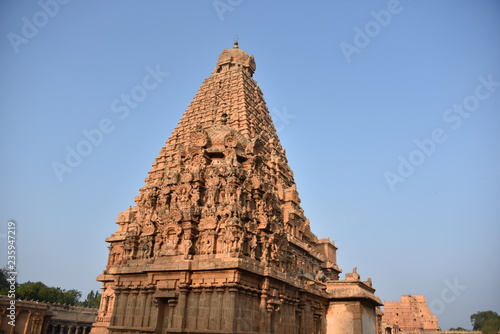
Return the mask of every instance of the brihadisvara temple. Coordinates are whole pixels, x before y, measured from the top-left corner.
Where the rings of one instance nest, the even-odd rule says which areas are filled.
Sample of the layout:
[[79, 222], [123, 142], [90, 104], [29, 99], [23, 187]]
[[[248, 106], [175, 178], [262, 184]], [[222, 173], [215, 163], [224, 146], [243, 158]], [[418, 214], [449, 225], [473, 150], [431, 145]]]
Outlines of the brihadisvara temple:
[[361, 280], [355, 269], [341, 280], [336, 258], [337, 246], [328, 238], [319, 238], [311, 232], [310, 223], [304, 214], [291, 170], [260, 89], [253, 77], [256, 67], [254, 57], [241, 50], [235, 41], [233, 48], [223, 50], [212, 73], [203, 83], [156, 159], [133, 206], [118, 214], [118, 230], [105, 240], [109, 243], [109, 256], [107, 266], [97, 280], [102, 282], [102, 301], [91, 333], [214, 333], [363, 334], [379, 332], [381, 300], [374, 295], [371, 279]]

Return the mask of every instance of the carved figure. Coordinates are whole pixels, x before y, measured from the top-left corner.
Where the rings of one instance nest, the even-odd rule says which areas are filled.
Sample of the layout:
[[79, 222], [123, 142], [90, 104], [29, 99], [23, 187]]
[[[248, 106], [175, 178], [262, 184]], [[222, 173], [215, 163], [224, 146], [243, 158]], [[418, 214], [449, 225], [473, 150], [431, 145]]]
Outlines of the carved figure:
[[163, 238], [161, 235], [157, 235], [159, 236], [156, 236], [156, 239], [154, 244], [154, 248], [153, 252], [154, 256], [158, 256], [157, 257], [162, 255], [161, 252], [162, 247], [163, 243]]
[[153, 247], [153, 239], [151, 236], [147, 236], [141, 239], [140, 251], [141, 249], [141, 257], [145, 259], [150, 258]]
[[316, 275], [315, 279], [318, 281], [324, 282], [326, 281], [326, 277], [323, 271], [322, 270], [318, 270], [316, 273]]
[[267, 239], [263, 244], [263, 248], [261, 258], [261, 262], [266, 265], [268, 264], [269, 258], [269, 243]]
[[179, 235], [180, 235], [181, 231], [180, 227], [177, 226], [173, 224], [171, 224], [171, 226], [167, 228], [164, 235], [163, 236], [163, 244], [161, 250], [162, 255], [173, 255], [177, 254], [177, 250], [180, 239]]
[[137, 246], [137, 242], [135, 237], [130, 237], [126, 239], [124, 243], [124, 260], [128, 260], [133, 259], [136, 257]]
[[345, 278], [348, 281], [358, 281], [360, 280], [360, 276], [357, 272], [357, 267], [354, 267], [352, 273], [346, 273]]
[[211, 235], [207, 234], [203, 234], [205, 235], [202, 235], [199, 242], [200, 242], [200, 254], [212, 254], [213, 252], [213, 243]]
[[231, 147], [227, 147], [225, 152], [226, 162], [229, 166], [234, 166], [236, 167], [240, 165], [238, 161], [237, 160], [236, 150], [235, 149]]
[[183, 246], [184, 258], [187, 259], [189, 258], [191, 248], [193, 243], [192, 242], [190, 239], [186, 239], [185, 241], [184, 239]]
[[167, 185], [173, 185], [177, 184], [179, 175], [178, 172], [174, 171], [175, 170], [170, 170], [167, 174], [166, 186]]
[[220, 181], [218, 177], [214, 176], [207, 180], [206, 183], [208, 187], [207, 190], [206, 204], [210, 206], [214, 205], [218, 202], [217, 199], [219, 191]]
[[257, 236], [254, 234], [250, 240], [250, 257], [253, 259], [257, 258], [256, 257], [256, 252], [258, 244], [257, 241]]
[[220, 252], [226, 254], [231, 252], [232, 246], [234, 241], [236, 240], [232, 233], [229, 229], [225, 229], [220, 239], [221, 241], [221, 247]]

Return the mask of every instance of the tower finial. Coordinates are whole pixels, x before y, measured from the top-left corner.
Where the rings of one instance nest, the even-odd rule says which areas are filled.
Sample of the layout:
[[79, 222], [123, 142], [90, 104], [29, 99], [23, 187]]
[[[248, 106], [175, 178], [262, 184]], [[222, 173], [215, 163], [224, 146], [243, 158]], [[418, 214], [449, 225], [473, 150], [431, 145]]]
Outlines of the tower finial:
[[237, 48], [235, 49], [239, 48], [239, 47], [238, 43], [239, 39], [238, 35], [236, 35], [234, 41], [233, 48]]

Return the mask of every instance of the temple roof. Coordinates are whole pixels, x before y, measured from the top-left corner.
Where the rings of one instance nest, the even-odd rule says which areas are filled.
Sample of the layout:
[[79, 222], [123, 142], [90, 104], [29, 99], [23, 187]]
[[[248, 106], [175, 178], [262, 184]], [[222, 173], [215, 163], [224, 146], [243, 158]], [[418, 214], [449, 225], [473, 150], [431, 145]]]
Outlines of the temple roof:
[[214, 68], [214, 73], [220, 73], [234, 68], [235, 67], [240, 67], [246, 70], [252, 76], [256, 69], [256, 64], [253, 56], [249, 56], [246, 52], [240, 49], [237, 41], [235, 41], [232, 49], [224, 49], [220, 55], [218, 59], [217, 65], [215, 69]]
[[[258, 262], [265, 266], [272, 263], [273, 267], [288, 271], [294, 276], [314, 278], [324, 269], [327, 277], [338, 279], [339, 269], [336, 264], [333, 243], [330, 252], [326, 252], [323, 244], [332, 244], [328, 241], [320, 241], [311, 231], [309, 222], [304, 215], [292, 173], [265, 102], [262, 92], [252, 77], [256, 67], [253, 56], [240, 49], [236, 41], [232, 49], [224, 49], [218, 59], [216, 69], [204, 81], [155, 161], [136, 200], [136, 206], [125, 213], [119, 220], [120, 230], [107, 241], [116, 242], [122, 239], [132, 245], [140, 239], [143, 244], [154, 243], [154, 248], [143, 255], [147, 257], [162, 258], [166, 256], [220, 256], [226, 254], [236, 257], [245, 257]], [[123, 257], [129, 261], [138, 255], [127, 253]]]

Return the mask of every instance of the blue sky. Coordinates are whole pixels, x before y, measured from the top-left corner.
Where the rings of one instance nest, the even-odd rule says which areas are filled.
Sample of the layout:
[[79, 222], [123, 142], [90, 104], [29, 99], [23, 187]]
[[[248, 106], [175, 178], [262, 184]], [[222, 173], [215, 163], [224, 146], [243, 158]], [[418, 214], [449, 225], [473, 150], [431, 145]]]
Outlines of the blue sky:
[[[7, 221], [16, 220], [19, 281], [41, 281], [49, 285], [87, 292], [100, 286], [94, 279], [104, 269], [108, 253], [104, 239], [116, 230], [115, 218], [133, 202], [158, 153], [205, 78], [209, 76], [222, 49], [231, 47], [236, 35], [242, 49], [255, 56], [257, 68], [254, 77], [262, 89], [295, 176], [302, 204], [314, 232], [320, 237], [331, 237], [339, 247], [338, 264], [346, 273], [356, 266], [363, 279], [370, 276], [381, 300], [397, 300], [401, 294], [425, 294], [443, 329], [459, 326], [470, 328], [469, 315], [482, 310], [500, 311], [500, 290], [497, 283], [500, 272], [500, 3], [496, 1], [283, 1], [97, 1], [61, 0], [23, 1], [5, 0], [0, 4], [0, 142], [1, 165], [0, 186], [0, 247], [6, 250]], [[136, 92], [128, 114], [114, 112], [112, 105], [124, 107], [121, 97]], [[79, 150], [87, 155], [67, 165], [68, 150]], [[96, 128], [102, 132], [90, 147], [81, 142]], [[145, 91], [143, 80], [152, 71], [161, 74]], [[53, 163], [68, 166], [58, 177]]]

